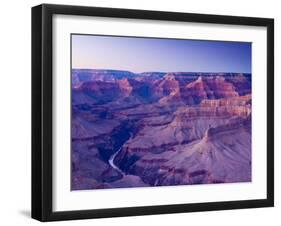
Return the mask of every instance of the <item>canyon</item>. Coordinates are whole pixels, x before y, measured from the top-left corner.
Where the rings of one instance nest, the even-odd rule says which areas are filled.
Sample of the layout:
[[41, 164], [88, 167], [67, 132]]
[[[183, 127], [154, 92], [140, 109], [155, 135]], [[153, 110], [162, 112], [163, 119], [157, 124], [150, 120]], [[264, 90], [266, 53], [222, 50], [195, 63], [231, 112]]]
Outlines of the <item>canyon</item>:
[[251, 74], [247, 73], [155, 72], [134, 73], [128, 71], [88, 69], [72, 69], [72, 85], [71, 178], [71, 190], [117, 188], [184, 185], [244, 182], [251, 182]]

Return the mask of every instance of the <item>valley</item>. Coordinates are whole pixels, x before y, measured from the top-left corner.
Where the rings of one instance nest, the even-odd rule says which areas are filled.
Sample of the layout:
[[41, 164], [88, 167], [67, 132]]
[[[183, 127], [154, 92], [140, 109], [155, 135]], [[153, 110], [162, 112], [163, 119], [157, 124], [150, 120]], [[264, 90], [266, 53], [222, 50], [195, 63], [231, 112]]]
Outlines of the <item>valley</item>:
[[136, 73], [127, 71], [107, 70], [72, 69], [72, 141], [71, 159], [72, 163], [71, 190], [163, 186], [243, 182], [251, 182], [251, 176], [251, 74], [235, 73], [154, 72]]

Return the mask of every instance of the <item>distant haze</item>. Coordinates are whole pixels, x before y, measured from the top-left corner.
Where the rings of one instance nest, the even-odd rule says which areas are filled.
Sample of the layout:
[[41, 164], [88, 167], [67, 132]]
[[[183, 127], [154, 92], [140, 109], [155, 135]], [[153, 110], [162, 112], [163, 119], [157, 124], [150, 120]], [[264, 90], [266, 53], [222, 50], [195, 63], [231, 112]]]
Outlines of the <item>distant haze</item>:
[[72, 35], [72, 68], [99, 69], [114, 69], [131, 71], [136, 73], [152, 71], [171, 72], [238, 72], [251, 73], [251, 43], [245, 42], [206, 41], [198, 40], [167, 39], [151, 38], [120, 37], [114, 36], [79, 35]]

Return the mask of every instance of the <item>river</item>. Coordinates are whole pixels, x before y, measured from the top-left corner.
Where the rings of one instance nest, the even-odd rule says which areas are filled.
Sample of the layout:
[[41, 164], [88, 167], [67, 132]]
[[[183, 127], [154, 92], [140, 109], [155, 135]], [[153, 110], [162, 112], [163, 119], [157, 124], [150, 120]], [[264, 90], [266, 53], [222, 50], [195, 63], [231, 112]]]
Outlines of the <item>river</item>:
[[122, 149], [123, 145], [131, 140], [133, 136], [134, 135], [130, 133], [130, 137], [117, 151], [112, 155], [110, 157], [108, 161], [109, 165], [120, 173], [122, 174], [123, 177], [125, 174], [114, 162], [114, 161], [116, 157]]
[[125, 175], [123, 171], [116, 165], [115, 166], [114, 160], [115, 158], [122, 149], [122, 145], [118, 150], [119, 151], [117, 151], [110, 157], [108, 163], [109, 161], [110, 166], [116, 170], [124, 176]]

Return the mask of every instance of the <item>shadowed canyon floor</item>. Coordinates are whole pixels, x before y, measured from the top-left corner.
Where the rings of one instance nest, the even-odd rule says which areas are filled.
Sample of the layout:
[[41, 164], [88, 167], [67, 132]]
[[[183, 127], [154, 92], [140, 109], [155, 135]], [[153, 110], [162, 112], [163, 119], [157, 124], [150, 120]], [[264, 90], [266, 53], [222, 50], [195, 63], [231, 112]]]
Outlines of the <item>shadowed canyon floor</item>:
[[179, 72], [173, 73], [151, 72], [136, 74], [127, 71], [72, 69], [72, 190], [109, 188], [177, 185], [246, 182], [251, 181], [251, 74], [227, 73], [195, 73]]

